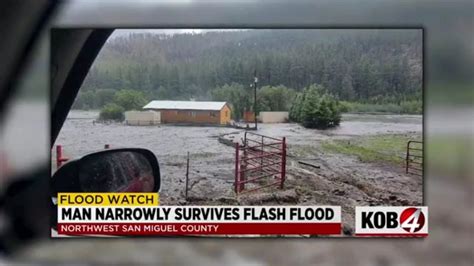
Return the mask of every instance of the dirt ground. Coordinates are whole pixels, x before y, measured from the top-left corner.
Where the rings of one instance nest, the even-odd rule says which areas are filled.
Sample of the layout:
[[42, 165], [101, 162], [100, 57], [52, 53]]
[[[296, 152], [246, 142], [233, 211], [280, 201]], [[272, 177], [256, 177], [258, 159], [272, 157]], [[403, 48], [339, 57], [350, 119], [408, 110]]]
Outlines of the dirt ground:
[[[362, 163], [355, 157], [325, 152], [320, 145], [321, 141], [333, 137], [328, 135], [314, 136], [314, 140], [308, 141], [307, 130], [296, 125], [291, 124], [287, 125], [263, 125], [263, 132], [272, 127], [279, 129], [292, 128], [293, 134], [286, 135], [289, 143], [288, 149], [287, 172], [285, 184], [283, 191], [275, 187], [237, 196], [232, 192], [233, 173], [227, 173], [225, 180], [225, 184], [215, 182], [219, 175], [213, 171], [213, 178], [204, 177], [210, 173], [194, 170], [194, 175], [200, 177], [195, 182], [191, 191], [191, 200], [185, 201], [174, 201], [173, 204], [198, 204], [207, 205], [230, 204], [253, 205], [332, 205], [341, 206], [345, 234], [352, 234], [354, 222], [354, 206], [395, 206], [399, 205], [403, 206], [422, 205], [423, 197], [423, 179], [419, 176], [405, 174], [403, 165], [395, 165], [387, 163]], [[214, 167], [226, 167], [232, 169], [235, 161], [233, 157], [214, 161], [207, 161], [203, 168], [211, 172]], [[227, 134], [235, 141], [242, 137], [242, 133]], [[358, 136], [344, 136], [340, 134], [336, 138], [352, 139]], [[414, 131], [408, 133], [417, 135]]]
[[[56, 143], [64, 146], [66, 156], [76, 157], [101, 148], [106, 144], [116, 147], [142, 147], [152, 150], [159, 160], [162, 180], [160, 192], [160, 202], [164, 205], [329, 205], [341, 206], [345, 234], [352, 234], [354, 222], [354, 207], [366, 205], [422, 205], [423, 181], [421, 177], [405, 174], [403, 165], [393, 165], [381, 163], [364, 163], [352, 156], [325, 152], [321, 147], [321, 142], [330, 139], [350, 139], [368, 135], [391, 134], [406, 134], [421, 135], [421, 116], [379, 115], [345, 115], [339, 128], [323, 131], [306, 129], [296, 124], [260, 124], [257, 133], [275, 137], [286, 137], [288, 145], [287, 176], [284, 189], [270, 188], [238, 196], [233, 191], [235, 157], [234, 148], [220, 143], [217, 138], [223, 137], [238, 142], [243, 136], [243, 131], [230, 128], [212, 127], [189, 127], [162, 125], [158, 126], [128, 126], [120, 124], [104, 124], [92, 123], [97, 113], [73, 111], [66, 122]], [[184, 196], [185, 184], [186, 152], [190, 152], [190, 187], [188, 201]], [[315, 165], [320, 168], [303, 165], [300, 161]]]
[[[474, 241], [474, 221], [473, 202], [474, 188], [472, 164], [468, 153], [438, 151], [434, 149], [427, 150], [430, 161], [426, 168], [424, 191], [425, 205], [429, 205], [429, 236], [425, 239], [353, 239], [325, 238], [269, 239], [163, 238], [82, 239], [78, 238], [57, 240], [45, 239], [30, 244], [8, 261], [0, 260], [0, 264], [62, 264], [67, 263], [129, 265], [316, 265], [471, 265], [474, 260], [472, 245]], [[176, 171], [175, 176], [184, 177], [184, 169], [165, 166], [165, 158], [175, 156], [178, 163], [184, 163], [186, 148], [169, 141], [169, 136], [187, 136], [181, 144], [191, 143], [189, 132], [199, 133], [208, 129], [188, 129], [184, 132], [172, 127], [130, 127], [126, 129], [114, 125], [92, 126], [92, 120], [97, 113], [92, 112], [88, 115], [81, 112], [71, 114], [73, 118], [87, 118], [67, 121], [62, 130], [58, 143], [64, 145], [68, 156], [77, 156], [100, 148], [107, 142], [119, 146], [130, 146], [137, 142], [144, 146], [152, 146], [161, 163], [163, 173]], [[357, 116], [351, 117], [345, 116], [342, 124], [330, 137], [361, 136], [365, 134], [421, 132], [421, 118], [399, 118], [405, 123], [397, 123], [390, 119], [380, 122], [380, 116], [375, 119]], [[452, 141], [442, 141], [451, 145], [454, 140], [464, 138], [467, 131], [466, 124], [459, 121], [468, 121], [474, 112], [470, 109], [453, 112], [442, 111], [435, 114], [432, 109], [427, 117], [428, 135], [432, 139], [440, 134]], [[198, 146], [206, 150], [216, 148], [215, 136], [222, 133], [230, 133], [235, 130], [215, 128], [208, 132], [209, 137], [202, 137], [192, 143], [205, 144]], [[47, 140], [47, 134], [28, 129], [21, 133], [28, 133], [32, 140], [29, 144], [39, 156], [50, 148], [42, 146], [42, 141], [35, 142], [34, 134]], [[301, 130], [301, 142], [310, 143], [329, 137], [314, 131]], [[299, 130], [281, 124], [281, 134], [289, 137], [289, 144], [293, 143], [290, 133]], [[445, 162], [457, 162], [453, 171], [435, 162], [438, 157]], [[274, 135], [274, 126], [263, 127], [259, 128], [262, 134]], [[164, 184], [162, 190], [167, 191], [167, 184], [171, 184], [167, 176], [163, 174]], [[193, 162], [191, 169], [206, 165]], [[467, 144], [467, 149], [472, 149], [472, 139]], [[42, 115], [40, 110], [28, 114]], [[25, 157], [18, 156], [18, 163]], [[45, 121], [41, 116], [35, 120]], [[181, 192], [182, 184], [176, 188]], [[346, 131], [339, 135], [342, 128]], [[16, 143], [11, 140], [11, 147]], [[398, 169], [390, 169], [397, 173]]]

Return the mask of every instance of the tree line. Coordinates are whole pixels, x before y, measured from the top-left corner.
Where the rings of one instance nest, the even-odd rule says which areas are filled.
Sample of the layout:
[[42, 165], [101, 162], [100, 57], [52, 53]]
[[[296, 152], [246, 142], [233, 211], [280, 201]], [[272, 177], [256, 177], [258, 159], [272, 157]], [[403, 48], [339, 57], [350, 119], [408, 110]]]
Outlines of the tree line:
[[[397, 110], [410, 109], [415, 112], [421, 110], [422, 80], [422, 35], [420, 30], [250, 30], [233, 32], [210, 32], [199, 34], [177, 34], [172, 36], [146, 33], [134, 34], [109, 39], [90, 70], [73, 108], [86, 109], [101, 108], [111, 100], [116, 92], [123, 89], [136, 90], [142, 92], [146, 99], [214, 100], [227, 100], [233, 97], [234, 109], [251, 111], [253, 98], [243, 97], [252, 92], [253, 72], [257, 70], [259, 94], [259, 105], [262, 110], [289, 110], [295, 95], [312, 85], [317, 84], [334, 97], [346, 103], [346, 107], [362, 110], [361, 106], [408, 106]], [[279, 100], [275, 95], [282, 95]]]
[[[240, 84], [235, 83], [214, 89], [211, 93], [213, 100], [224, 101], [228, 102], [231, 106], [233, 120], [240, 120], [245, 111], [253, 111], [257, 108], [256, 112], [263, 111], [289, 111], [290, 120], [299, 123], [308, 128], [318, 128], [323, 129], [339, 125], [343, 109], [338, 100], [334, 97], [322, 86], [314, 84], [306, 88], [301, 92], [297, 92], [282, 85], [274, 87], [270, 86], [265, 86], [257, 91], [257, 105], [254, 105], [255, 101], [255, 94], [252, 99], [251, 91]], [[128, 110], [140, 110], [147, 101], [146, 97], [139, 91], [131, 90], [119, 90], [113, 96], [112, 101], [104, 105], [101, 110], [99, 116], [99, 121], [105, 121], [109, 120], [124, 121], [124, 112]]]

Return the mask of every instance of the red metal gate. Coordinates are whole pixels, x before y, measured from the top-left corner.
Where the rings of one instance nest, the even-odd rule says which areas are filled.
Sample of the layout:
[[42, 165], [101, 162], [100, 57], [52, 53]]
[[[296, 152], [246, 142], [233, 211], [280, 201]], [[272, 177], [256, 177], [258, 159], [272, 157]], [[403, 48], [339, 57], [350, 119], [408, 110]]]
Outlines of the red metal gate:
[[[249, 192], [268, 187], [277, 185], [283, 189], [286, 173], [286, 141], [285, 136], [281, 139], [266, 136], [250, 132], [245, 132], [242, 146], [235, 143], [235, 155], [236, 159], [235, 164], [235, 192], [240, 193], [244, 191]], [[250, 184], [251, 182], [252, 186], [246, 190], [246, 184]]]
[[421, 176], [423, 175], [423, 142], [419, 141], [408, 141], [407, 145], [406, 158], [406, 173]]
[[[56, 144], [56, 169], [57, 169], [62, 166], [62, 164], [68, 161], [69, 159], [68, 157], [64, 157], [63, 150], [63, 146], [58, 144], [57, 146]], [[105, 144], [104, 147], [104, 149], [109, 149], [110, 147], [110, 145], [109, 144]]]

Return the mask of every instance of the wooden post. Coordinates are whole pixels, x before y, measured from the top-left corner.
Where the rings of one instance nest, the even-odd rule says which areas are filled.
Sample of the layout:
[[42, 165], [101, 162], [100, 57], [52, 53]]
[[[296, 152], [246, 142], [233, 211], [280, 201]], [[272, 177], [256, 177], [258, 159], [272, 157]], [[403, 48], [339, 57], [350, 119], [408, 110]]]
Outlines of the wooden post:
[[189, 175], [189, 152], [187, 152], [187, 158], [186, 171], [185, 188], [185, 198], [187, 201], [188, 197], [188, 191]]
[[263, 167], [262, 169], [263, 162], [264, 146], [264, 138], [262, 135], [261, 139], [262, 143], [261, 144], [261, 151], [260, 156], [261, 154], [260, 167], [260, 174], [264, 173], [263, 172]]
[[410, 142], [412, 141], [408, 141], [407, 145], [406, 154], [406, 174], [408, 174], [409, 162], [409, 156]]
[[235, 180], [234, 187], [235, 193], [239, 193], [239, 144], [237, 141], [235, 144]]
[[254, 75], [254, 116], [255, 130], [257, 130], [257, 123], [258, 125], [257, 118], [257, 84], [258, 80], [257, 75], [257, 71], [255, 68]]
[[283, 137], [282, 146], [282, 157], [281, 174], [281, 181], [280, 188], [283, 189], [286, 176], [286, 137]]

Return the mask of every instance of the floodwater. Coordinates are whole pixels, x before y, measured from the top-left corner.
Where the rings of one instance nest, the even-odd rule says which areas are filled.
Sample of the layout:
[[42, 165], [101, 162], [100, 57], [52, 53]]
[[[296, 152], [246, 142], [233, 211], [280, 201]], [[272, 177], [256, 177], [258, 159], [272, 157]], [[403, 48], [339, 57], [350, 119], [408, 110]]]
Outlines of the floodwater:
[[[243, 130], [221, 127], [198, 127], [161, 125], [157, 126], [129, 126], [118, 123], [103, 124], [93, 122], [97, 117], [98, 113], [94, 111], [71, 111], [57, 139], [56, 144], [62, 144], [66, 157], [75, 158], [102, 149], [106, 143], [113, 147], [139, 147], [149, 149], [157, 156], [160, 166], [162, 180], [160, 192], [162, 204], [187, 204], [184, 200], [184, 188], [186, 156], [190, 152], [190, 195], [204, 205], [218, 198], [227, 203], [235, 198], [233, 191], [235, 154], [233, 148], [217, 142], [220, 135], [227, 134], [235, 141], [242, 137]], [[340, 126], [330, 130], [316, 130], [306, 129], [296, 124], [260, 124], [257, 133], [274, 137], [286, 137], [288, 145], [288, 153], [290, 157], [288, 161], [288, 189], [295, 189], [301, 203], [315, 204], [326, 196], [324, 191], [317, 195], [310, 191], [298, 189], [302, 186], [306, 188], [308, 183], [315, 183], [319, 188], [328, 187], [340, 194], [342, 190], [350, 191], [353, 185], [373, 192], [354, 192], [351, 199], [346, 205], [353, 205], [360, 202], [379, 203], [389, 196], [387, 190], [393, 190], [394, 195], [391, 199], [400, 200], [404, 203], [421, 203], [421, 180], [415, 179], [416, 186], [413, 193], [409, 191], [404, 195], [401, 187], [413, 181], [413, 177], [407, 177], [400, 171], [393, 171], [389, 168], [360, 163], [357, 159], [343, 155], [325, 154], [318, 149], [319, 141], [334, 138], [348, 138], [367, 135], [388, 134], [422, 134], [422, 117], [410, 115], [351, 115], [344, 115]], [[306, 159], [324, 166], [317, 170], [302, 166], [296, 162], [300, 159], [299, 150], [302, 146], [311, 152], [305, 152]], [[386, 178], [397, 181], [387, 184]], [[328, 194], [329, 199], [334, 197]]]
[[[159, 157], [174, 156], [185, 156], [188, 151], [192, 154], [222, 153], [222, 147], [215, 142], [218, 135], [239, 132], [237, 129], [220, 127], [200, 127], [159, 125], [161, 126], [129, 126], [117, 123], [105, 124], [92, 122], [98, 117], [98, 111], [82, 111], [72, 110], [69, 115], [55, 143], [65, 146], [68, 154], [74, 157], [99, 149], [106, 144], [110, 144], [115, 147], [123, 147], [127, 146], [149, 148]], [[289, 141], [293, 140], [299, 142], [321, 140], [333, 137], [342, 137], [387, 134], [422, 134], [422, 115], [380, 115], [348, 114], [343, 116], [340, 126], [333, 129], [323, 130], [315, 130], [307, 129], [297, 124], [286, 123], [278, 124], [259, 124], [257, 133], [275, 137], [286, 137]]]
[[[92, 264], [103, 263], [113, 264], [134, 263], [146, 264], [251, 265], [310, 265], [315, 263], [333, 265], [472, 265], [473, 216], [472, 207], [472, 179], [463, 179], [453, 174], [443, 174], [430, 168], [424, 188], [427, 199], [423, 204], [430, 206], [430, 236], [426, 239], [353, 239], [346, 241], [325, 238], [305, 239], [238, 239], [218, 241], [214, 238], [192, 239], [185, 238], [177, 239], [164, 238], [142, 239], [109, 239], [90, 241], [80, 239], [65, 241], [41, 241], [29, 246], [17, 255], [16, 261], [27, 262], [40, 261], [60, 263], [66, 261], [85, 261]], [[229, 158], [229, 164], [212, 163], [211, 168], [218, 166], [222, 169], [232, 168], [232, 155], [227, 156], [226, 151], [232, 152], [232, 148], [216, 143], [215, 133], [230, 133], [236, 130], [221, 128], [200, 128], [154, 127], [126, 128], [116, 125], [92, 125], [91, 121], [98, 113], [90, 111], [90, 120], [81, 122], [71, 119], [66, 122], [57, 143], [65, 144], [66, 154], [75, 155], [100, 149], [106, 141], [116, 146], [133, 145], [136, 141], [147, 142], [132, 134], [152, 135], [156, 147], [167, 147], [173, 150], [153, 150], [160, 160], [162, 170], [179, 178], [185, 175], [182, 167], [172, 168], [161, 160], [174, 151], [174, 147], [180, 151], [175, 163], [183, 164], [187, 148], [176, 141], [165, 141], [161, 136], [169, 136], [164, 132], [181, 132], [188, 138], [195, 137], [211, 145], [200, 145], [206, 149], [222, 151], [213, 158]], [[290, 166], [291, 178], [287, 184], [293, 185], [297, 176], [302, 183], [308, 182], [308, 190], [313, 190], [312, 195], [306, 191], [301, 193], [302, 199], [296, 204], [323, 204], [329, 201], [334, 205], [343, 204], [344, 218], [350, 206], [371, 204], [367, 201], [357, 202], [359, 196], [377, 196], [365, 188], [366, 193], [350, 184], [351, 179], [365, 182], [358, 184], [361, 189], [369, 181], [373, 188], [389, 189], [389, 193], [396, 192], [393, 185], [399, 176], [402, 181], [408, 178], [395, 170], [368, 164], [363, 164], [351, 157], [323, 154], [314, 157], [321, 162], [321, 170]], [[306, 130], [296, 125], [281, 124], [277, 125], [262, 125], [260, 133], [272, 135], [276, 133], [288, 136], [290, 145], [295, 142], [311, 144], [331, 136], [314, 130]], [[446, 123], [454, 124], [452, 117], [456, 117], [461, 121], [469, 121], [467, 114], [473, 114], [472, 109], [451, 115], [445, 114], [449, 119], [439, 122], [434, 120], [437, 116], [427, 116], [430, 134], [439, 133], [437, 127], [455, 136], [466, 132], [465, 123], [459, 122], [463, 127], [455, 127]], [[421, 133], [421, 117], [394, 116], [403, 120], [401, 124], [393, 120], [379, 121], [385, 129], [400, 132], [400, 128], [407, 127], [406, 132], [414, 131]], [[345, 116], [340, 128], [350, 126], [349, 122], [375, 134], [380, 128], [375, 129], [366, 119], [382, 117], [357, 115], [350, 117]], [[405, 184], [399, 191], [405, 195], [412, 189], [412, 197], [419, 198], [421, 194], [420, 180]], [[372, 179], [367, 181], [363, 169], [371, 169]], [[84, 113], [72, 111], [70, 117], [82, 118]], [[191, 161], [191, 169], [198, 168], [198, 157]], [[209, 129], [208, 136], [200, 136], [189, 132], [202, 133]], [[345, 196], [338, 188], [342, 186], [348, 191]], [[231, 171], [218, 173], [217, 177], [223, 177]], [[168, 180], [162, 189], [172, 191], [166, 187], [172, 183]], [[195, 178], [198, 173], [193, 169], [191, 178]], [[200, 152], [194, 149], [189, 151], [194, 155]], [[174, 179], [163, 175], [164, 180]], [[128, 137], [116, 140], [120, 135]], [[201, 168], [208, 165], [201, 163]], [[390, 176], [386, 173], [396, 173]]]

